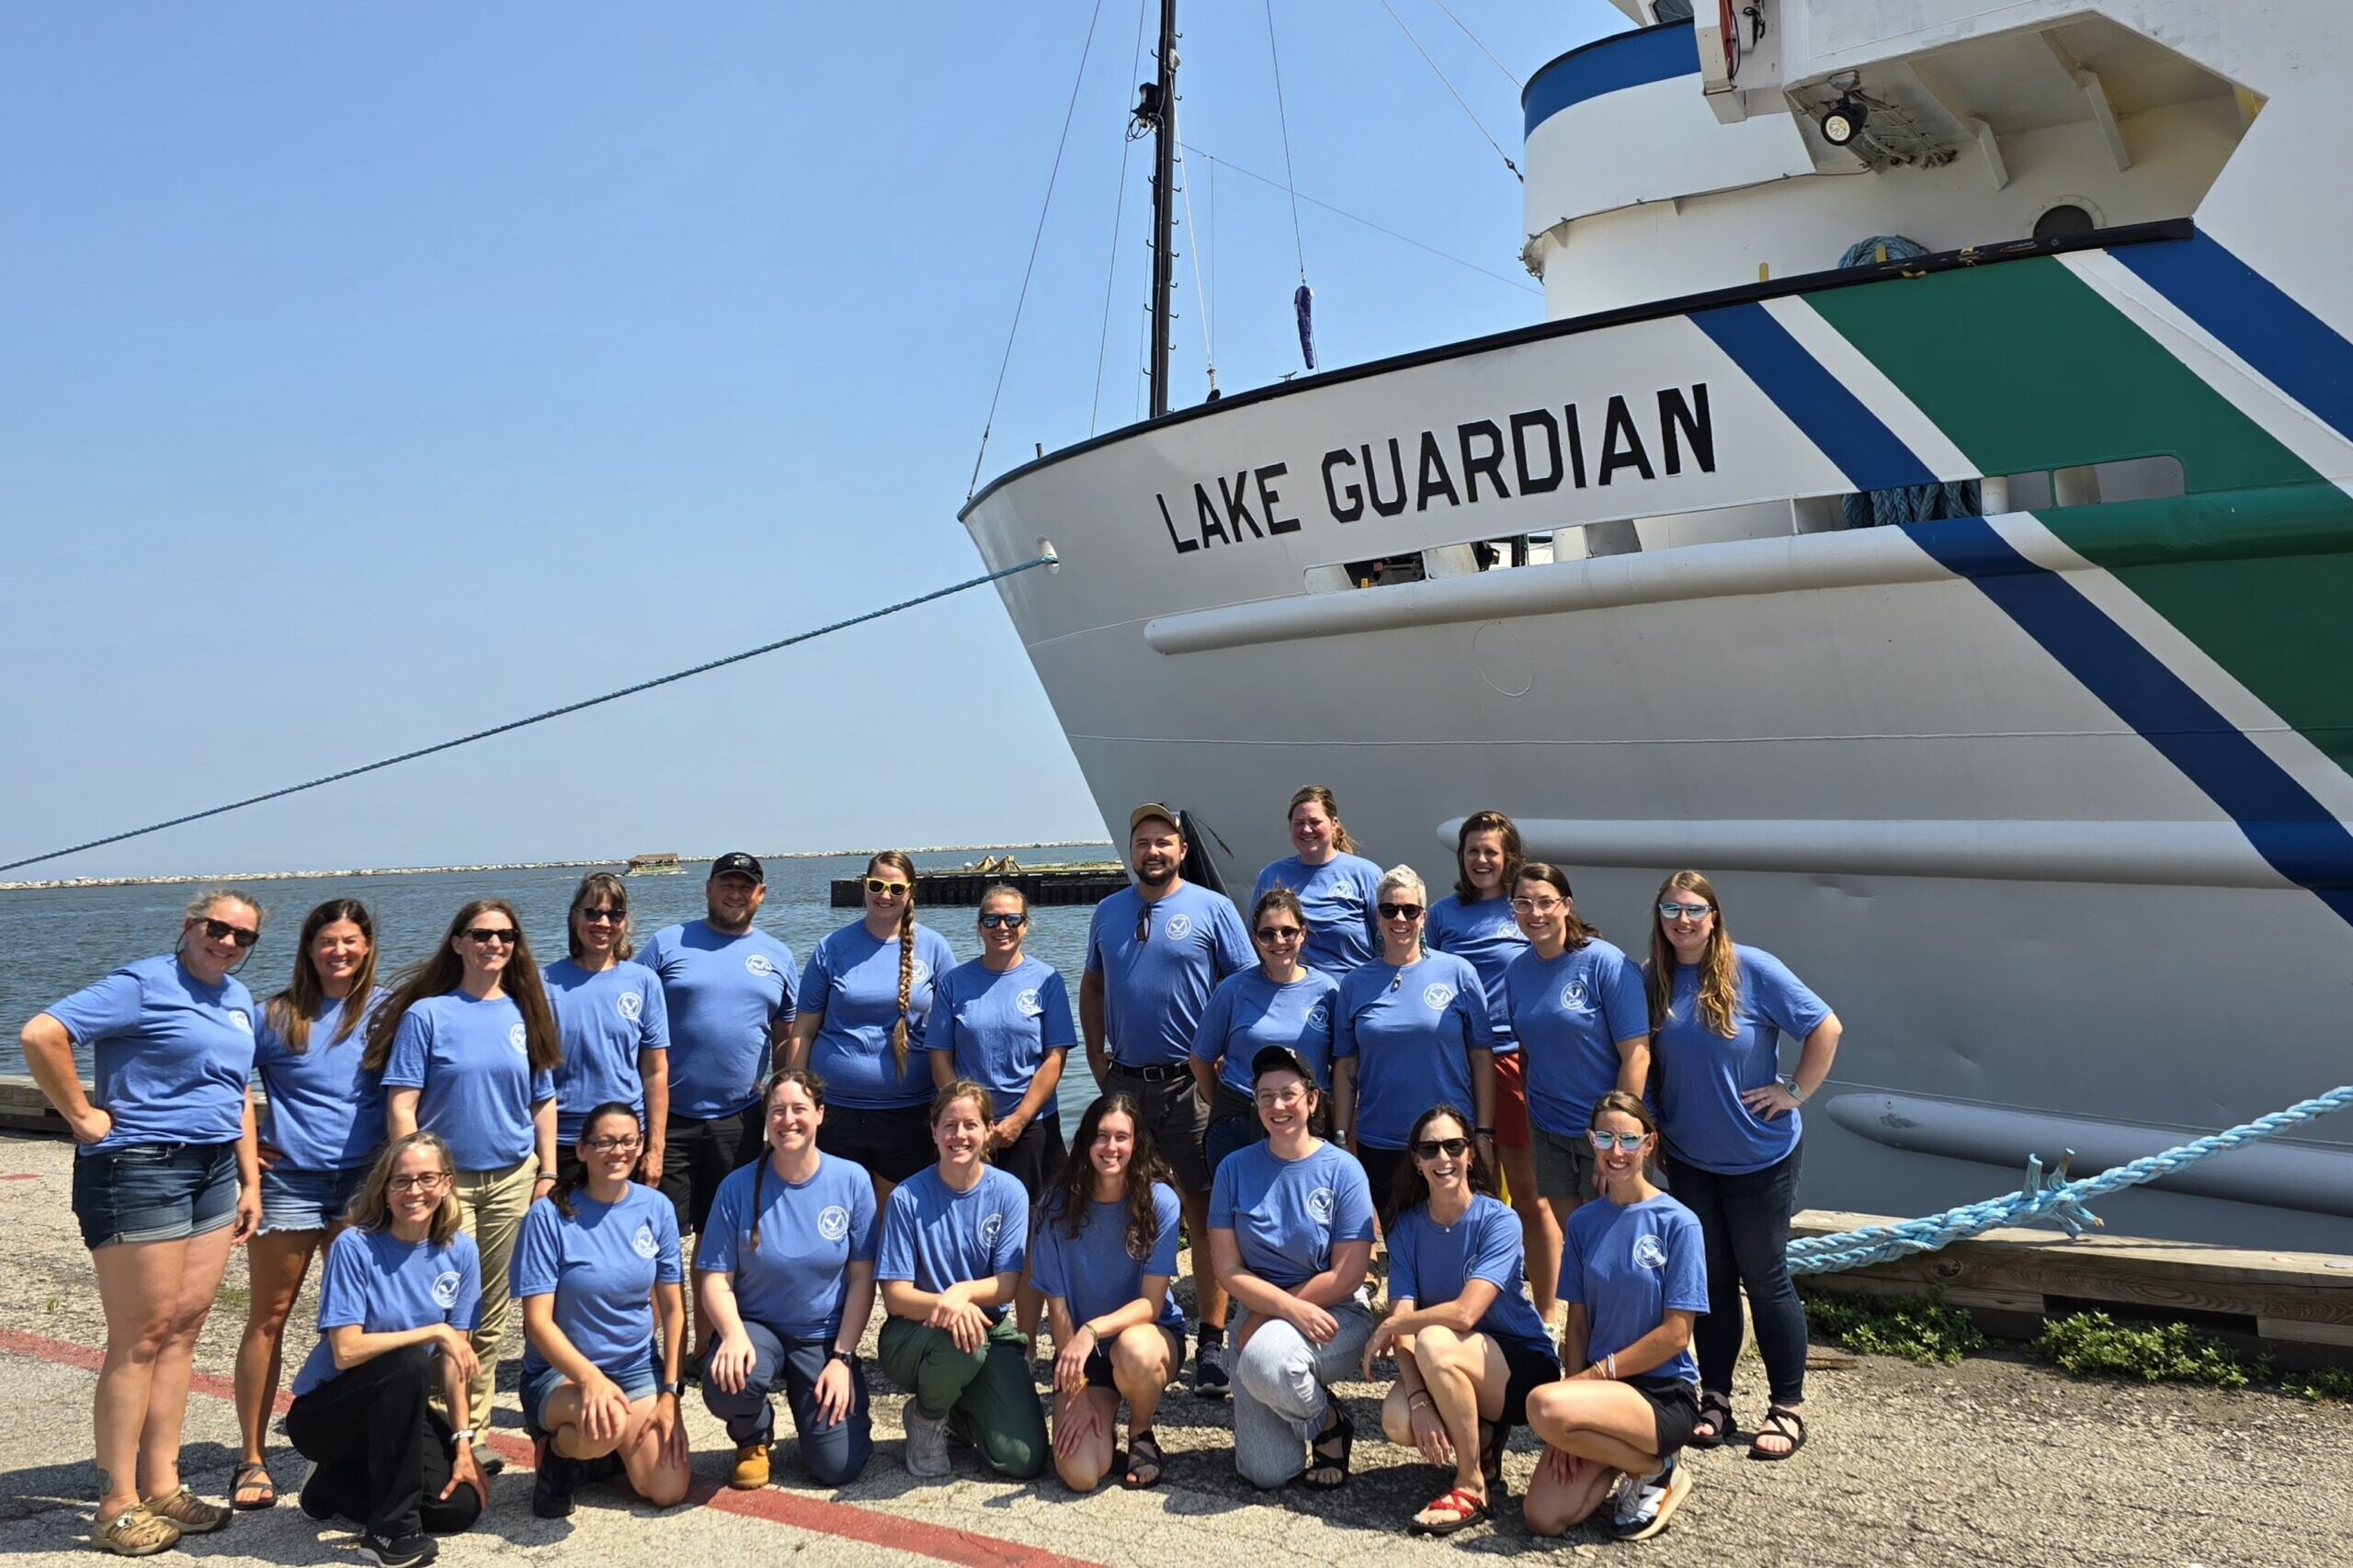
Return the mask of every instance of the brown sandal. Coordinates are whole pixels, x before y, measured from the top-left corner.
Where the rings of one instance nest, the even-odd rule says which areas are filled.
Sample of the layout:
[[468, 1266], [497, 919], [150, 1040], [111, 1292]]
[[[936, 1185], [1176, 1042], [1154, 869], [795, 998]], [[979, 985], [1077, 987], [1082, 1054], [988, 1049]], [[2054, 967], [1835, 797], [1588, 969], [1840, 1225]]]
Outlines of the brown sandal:
[[94, 1527], [90, 1539], [95, 1548], [119, 1555], [139, 1557], [158, 1553], [176, 1546], [182, 1538], [182, 1528], [167, 1517], [152, 1512], [142, 1504], [125, 1508], [113, 1519]]
[[230, 1508], [200, 1499], [184, 1484], [172, 1492], [145, 1501], [142, 1506], [146, 1510], [173, 1523], [184, 1535], [210, 1534], [227, 1527], [232, 1516]]

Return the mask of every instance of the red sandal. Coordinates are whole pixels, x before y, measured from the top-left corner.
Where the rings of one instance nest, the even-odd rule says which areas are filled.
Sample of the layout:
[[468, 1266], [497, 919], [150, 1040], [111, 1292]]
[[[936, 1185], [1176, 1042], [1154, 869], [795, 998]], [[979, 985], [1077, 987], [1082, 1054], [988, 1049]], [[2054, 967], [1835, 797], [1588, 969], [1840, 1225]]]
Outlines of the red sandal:
[[1442, 1509], [1452, 1511], [1454, 1517], [1427, 1522], [1417, 1517], [1408, 1522], [1408, 1534], [1428, 1537], [1447, 1536], [1486, 1519], [1490, 1514], [1490, 1506], [1486, 1499], [1458, 1487], [1425, 1506], [1422, 1514]]

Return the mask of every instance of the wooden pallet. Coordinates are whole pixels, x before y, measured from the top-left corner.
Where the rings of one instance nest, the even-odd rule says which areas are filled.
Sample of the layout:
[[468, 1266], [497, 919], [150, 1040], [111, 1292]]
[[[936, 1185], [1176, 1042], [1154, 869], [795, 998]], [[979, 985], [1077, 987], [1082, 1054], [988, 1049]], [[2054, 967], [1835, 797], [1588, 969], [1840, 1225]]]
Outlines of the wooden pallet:
[[[1986, 1331], [2006, 1337], [2031, 1337], [2046, 1320], [2093, 1308], [2190, 1321], [2229, 1340], [2259, 1348], [2287, 1365], [2353, 1364], [2353, 1256], [2240, 1250], [2096, 1233], [2072, 1240], [2055, 1230], [1998, 1229], [1941, 1250], [1846, 1273], [1807, 1277], [1814, 1288], [1859, 1294], [1919, 1296], [1935, 1288], [1949, 1303], [1968, 1309]], [[1813, 1236], [1897, 1222], [1887, 1216], [1806, 1210], [1793, 1221], [1793, 1235]]]

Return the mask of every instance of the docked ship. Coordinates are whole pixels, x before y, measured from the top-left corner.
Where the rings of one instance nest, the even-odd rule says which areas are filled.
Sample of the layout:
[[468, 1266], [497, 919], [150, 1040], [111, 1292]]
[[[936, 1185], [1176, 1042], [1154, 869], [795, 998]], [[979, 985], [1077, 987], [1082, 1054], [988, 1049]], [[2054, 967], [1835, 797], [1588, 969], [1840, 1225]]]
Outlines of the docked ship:
[[[1632, 27], [1545, 63], [1525, 86], [1525, 262], [1544, 286], [1546, 322], [1173, 410], [996, 476], [962, 514], [990, 568], [1055, 555], [998, 588], [1108, 823], [1146, 797], [1177, 802], [1228, 888], [1287, 850], [1281, 806], [1301, 783], [1330, 784], [1365, 852], [1446, 884], [1456, 824], [1476, 808], [1510, 812], [1535, 856], [1570, 869], [1580, 912], [1639, 952], [1661, 876], [1689, 865], [1714, 877], [1734, 937], [1774, 950], [1836, 1007], [1847, 1031], [1832, 1078], [1808, 1106], [1802, 1200], [1815, 1207], [1920, 1214], [2014, 1187], [2030, 1154], [2087, 1175], [2345, 1083], [2353, 1016], [2353, 282], [2342, 178], [2323, 166], [2353, 144], [2353, 10], [2320, 0], [1618, 0]], [[2353, 1127], [2337, 1119], [2200, 1165], [2097, 1206], [2116, 1231], [2216, 1243], [2353, 1254]]]

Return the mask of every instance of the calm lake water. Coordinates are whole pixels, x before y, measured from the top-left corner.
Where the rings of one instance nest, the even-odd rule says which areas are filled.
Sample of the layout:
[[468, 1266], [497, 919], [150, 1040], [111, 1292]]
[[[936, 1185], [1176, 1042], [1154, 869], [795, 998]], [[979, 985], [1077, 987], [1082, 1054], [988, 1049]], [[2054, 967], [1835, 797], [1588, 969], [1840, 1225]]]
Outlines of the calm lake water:
[[[381, 979], [426, 955], [462, 903], [477, 897], [505, 897], [518, 912], [536, 957], [543, 963], [564, 955], [564, 915], [584, 868], [494, 872], [453, 872], [256, 882], [250, 887], [268, 911], [265, 934], [239, 976], [260, 999], [287, 984], [301, 919], [312, 907], [331, 898], [350, 897], [366, 903], [376, 918]], [[0, 950], [14, 955], [0, 975], [0, 1074], [24, 1073], [17, 1031], [33, 1014], [130, 960], [171, 949], [185, 903], [200, 890], [190, 884], [0, 892]], [[756, 924], [789, 944], [797, 961], [805, 961], [815, 941], [858, 914], [830, 907], [831, 881], [863, 872], [862, 857], [767, 861], [768, 892]], [[630, 878], [632, 926], [640, 942], [663, 926], [702, 915], [705, 862], [680, 875]], [[1027, 951], [1063, 972], [1075, 1005], [1090, 907], [1035, 907]], [[919, 912], [919, 918], [942, 933], [961, 960], [979, 953], [974, 909], [949, 907]], [[1073, 1051], [1060, 1092], [1066, 1131], [1096, 1091], [1081, 1051]], [[1032, 862], [1112, 859], [1107, 845], [1029, 852]], [[915, 856], [923, 869], [955, 869], [980, 858], [980, 851]]]

